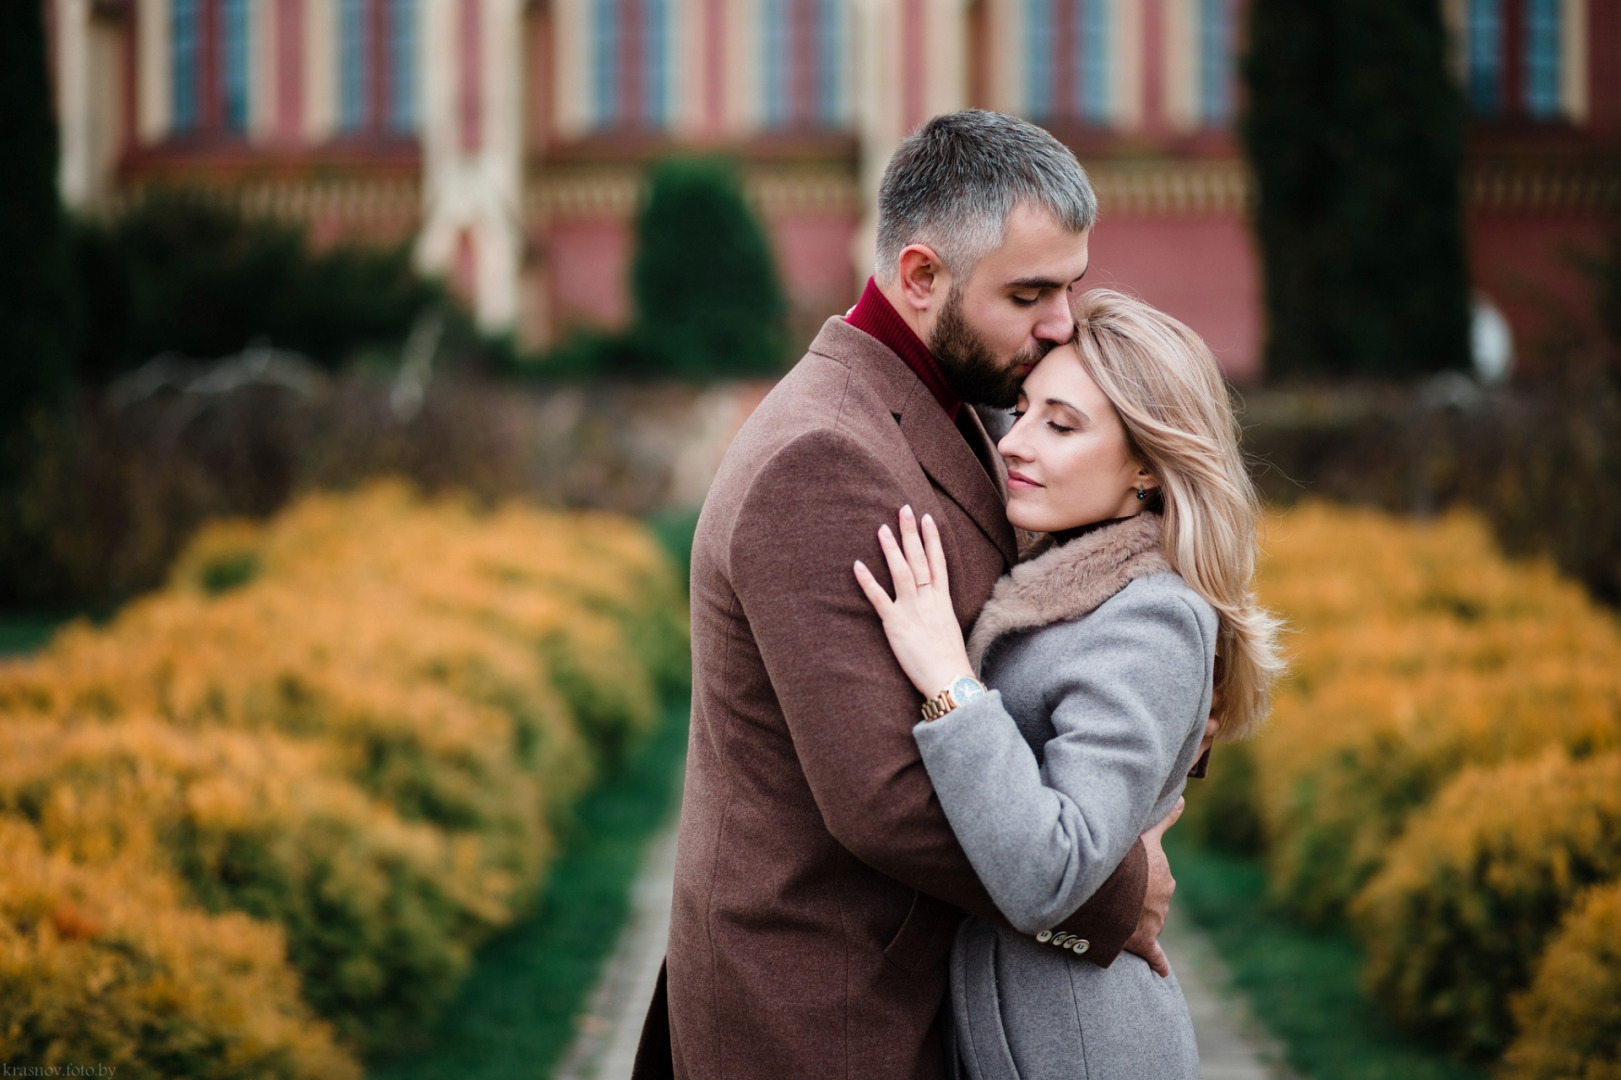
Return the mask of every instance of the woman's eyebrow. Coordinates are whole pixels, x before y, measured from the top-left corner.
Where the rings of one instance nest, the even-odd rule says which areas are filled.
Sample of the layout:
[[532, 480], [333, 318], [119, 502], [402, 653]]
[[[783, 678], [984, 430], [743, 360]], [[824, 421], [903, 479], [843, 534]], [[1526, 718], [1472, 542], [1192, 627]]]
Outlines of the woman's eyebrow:
[[1090, 421], [1089, 415], [1081, 408], [1069, 402], [1062, 399], [1052, 398], [1048, 398], [1045, 403], [1049, 406], [1057, 406], [1065, 408], [1069, 410], [1084, 420]]

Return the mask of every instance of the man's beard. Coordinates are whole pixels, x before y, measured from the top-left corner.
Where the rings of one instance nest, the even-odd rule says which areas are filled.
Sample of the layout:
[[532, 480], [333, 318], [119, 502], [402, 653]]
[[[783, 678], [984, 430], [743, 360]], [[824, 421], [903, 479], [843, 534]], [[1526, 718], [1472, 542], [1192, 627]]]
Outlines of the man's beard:
[[1033, 367], [1055, 344], [1051, 342], [1040, 342], [1000, 364], [982, 336], [969, 325], [964, 314], [961, 290], [954, 284], [936, 323], [928, 345], [952, 390], [965, 402], [1003, 409], [1010, 409], [1016, 404], [1019, 389], [1025, 373], [1018, 370], [1022, 367]]

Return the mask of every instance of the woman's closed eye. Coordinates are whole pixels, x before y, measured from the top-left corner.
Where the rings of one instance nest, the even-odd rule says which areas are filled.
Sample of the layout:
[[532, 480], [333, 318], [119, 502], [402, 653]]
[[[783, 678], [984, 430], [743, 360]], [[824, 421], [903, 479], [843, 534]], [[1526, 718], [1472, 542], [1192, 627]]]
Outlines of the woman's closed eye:
[[1068, 434], [1074, 432], [1076, 428], [1060, 424], [1055, 421], [1050, 420], [1046, 422], [1048, 427], [1055, 432], [1061, 434]]

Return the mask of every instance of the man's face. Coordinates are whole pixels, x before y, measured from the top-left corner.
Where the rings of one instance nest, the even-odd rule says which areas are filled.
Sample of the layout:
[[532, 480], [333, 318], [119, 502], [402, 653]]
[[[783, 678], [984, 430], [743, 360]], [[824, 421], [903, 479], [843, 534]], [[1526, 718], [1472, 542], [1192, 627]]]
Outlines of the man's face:
[[981, 259], [965, 282], [954, 281], [926, 342], [954, 391], [967, 402], [1002, 408], [1012, 408], [1024, 377], [1050, 349], [1071, 339], [1074, 326], [1069, 304], [1071, 291], [1085, 273], [1089, 263], [1089, 232], [1070, 233], [1046, 209], [1022, 204], [1009, 213], [1005, 242]]

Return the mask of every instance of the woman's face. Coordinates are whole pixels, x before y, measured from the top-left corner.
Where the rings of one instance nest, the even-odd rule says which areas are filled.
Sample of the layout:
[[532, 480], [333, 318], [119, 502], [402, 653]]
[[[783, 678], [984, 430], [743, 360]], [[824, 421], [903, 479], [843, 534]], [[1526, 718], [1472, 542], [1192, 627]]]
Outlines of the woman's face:
[[1122, 422], [1111, 403], [1088, 374], [1073, 343], [1051, 350], [1028, 375], [1019, 394], [1015, 424], [997, 446], [1009, 469], [1007, 517], [1014, 526], [1034, 532], [1055, 532], [1137, 513], [1143, 504], [1136, 494], [1139, 484], [1148, 490], [1156, 486], [1155, 478], [1130, 454]]

